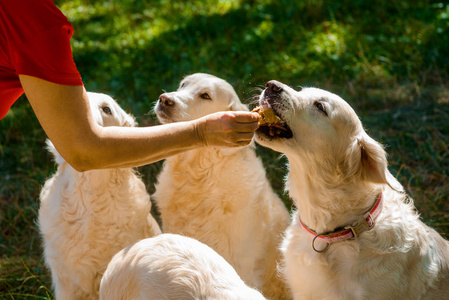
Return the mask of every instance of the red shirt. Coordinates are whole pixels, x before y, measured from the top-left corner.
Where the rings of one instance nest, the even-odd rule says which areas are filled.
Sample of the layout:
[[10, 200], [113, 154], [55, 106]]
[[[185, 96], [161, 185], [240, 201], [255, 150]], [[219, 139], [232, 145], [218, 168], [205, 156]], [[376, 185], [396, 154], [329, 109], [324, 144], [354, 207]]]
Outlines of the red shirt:
[[74, 62], [70, 44], [70, 39], [73, 33], [73, 28], [67, 19], [51, 0], [0, 0], [0, 119], [4, 117], [12, 105], [24, 92], [19, 81], [18, 74], [34, 76], [55, 83], [67, 85], [83, 85], [80, 75]]

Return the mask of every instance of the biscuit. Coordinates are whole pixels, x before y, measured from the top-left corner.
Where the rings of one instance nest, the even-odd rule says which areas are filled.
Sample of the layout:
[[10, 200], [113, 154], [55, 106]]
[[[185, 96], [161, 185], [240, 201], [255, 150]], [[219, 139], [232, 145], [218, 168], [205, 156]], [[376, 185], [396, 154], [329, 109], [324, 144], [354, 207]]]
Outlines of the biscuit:
[[261, 126], [262, 125], [280, 124], [285, 123], [278, 117], [277, 117], [274, 111], [271, 107], [265, 106], [259, 106], [252, 110], [252, 112], [257, 112], [260, 116], [261, 117], [259, 121]]

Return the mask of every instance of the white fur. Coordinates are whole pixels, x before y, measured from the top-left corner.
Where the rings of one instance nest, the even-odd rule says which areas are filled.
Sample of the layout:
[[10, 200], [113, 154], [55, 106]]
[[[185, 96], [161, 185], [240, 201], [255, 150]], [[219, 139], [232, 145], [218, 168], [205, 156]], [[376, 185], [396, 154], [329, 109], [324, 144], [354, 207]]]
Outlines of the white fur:
[[[59, 165], [56, 174], [46, 181], [40, 195], [39, 226], [44, 242], [44, 255], [46, 263], [51, 270], [56, 299], [98, 299], [98, 291], [101, 277], [113, 255], [125, 247], [143, 238], [150, 237], [160, 233], [160, 228], [150, 213], [151, 203], [144, 184], [132, 168], [96, 170], [79, 173], [65, 162], [51, 143], [47, 141], [48, 147]], [[103, 126], [135, 126], [134, 118], [123, 111], [113, 99], [104, 94], [88, 93], [91, 109], [97, 123]]]
[[[282, 119], [287, 122], [293, 133], [292, 139], [272, 138], [258, 133], [256, 139], [258, 143], [284, 153], [289, 161], [289, 173], [286, 186], [297, 208], [283, 243], [282, 250], [284, 254], [284, 272], [295, 299], [443, 299], [449, 296], [449, 243], [420, 220], [411, 201], [407, 201], [407, 197], [398, 181], [388, 172], [386, 154], [382, 146], [367, 135], [353, 109], [337, 95], [316, 88], [306, 88], [298, 92], [279, 82], [270, 81], [260, 98], [261, 102], [268, 101]], [[382, 190], [384, 205], [373, 229], [363, 233], [356, 239], [332, 244], [327, 252], [317, 253], [312, 248], [313, 237], [300, 226], [298, 217], [310, 228], [322, 234], [352, 223], [368, 211]], [[317, 241], [317, 248], [322, 249], [327, 245]], [[326, 114], [319, 109], [319, 102], [325, 107]]]
[[229, 263], [208, 246], [191, 238], [173, 234], [163, 234], [155, 237], [142, 240], [133, 245], [128, 247], [116, 254], [109, 264], [101, 282], [100, 291], [100, 300], [119, 300], [124, 299], [131, 300], [160, 299], [193, 300], [197, 299], [236, 300], [260, 300], [265, 299], [258, 291], [247, 286], [238, 275]]
[[[273, 191], [268, 181], [261, 161], [256, 155], [253, 145], [247, 147], [227, 149], [210, 147], [186, 152], [167, 159], [159, 176], [154, 198], [161, 213], [163, 232], [177, 233], [192, 237], [210, 246], [229, 262], [246, 283], [259, 289], [267, 298], [280, 299], [289, 297], [284, 283], [277, 271], [277, 263], [280, 258], [279, 248], [282, 234], [289, 222], [288, 212], [281, 200]], [[214, 76], [205, 74], [194, 74], [185, 78], [177, 91], [161, 95], [161, 99], [155, 108], [159, 120], [163, 123], [189, 120], [197, 118], [209, 113], [230, 110], [247, 110], [246, 106], [241, 103], [232, 86], [225, 81]], [[165, 97], [170, 100], [168, 104], [163, 102]], [[205, 99], [204, 92], [212, 99]]]

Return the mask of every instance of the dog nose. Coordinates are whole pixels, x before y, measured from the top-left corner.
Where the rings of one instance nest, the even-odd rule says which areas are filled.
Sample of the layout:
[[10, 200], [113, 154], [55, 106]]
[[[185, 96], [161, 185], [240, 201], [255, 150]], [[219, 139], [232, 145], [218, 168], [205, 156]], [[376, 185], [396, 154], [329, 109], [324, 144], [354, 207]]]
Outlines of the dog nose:
[[159, 101], [161, 105], [166, 107], [171, 106], [172, 106], [176, 103], [166, 95], [165, 94], [161, 94], [159, 97]]
[[282, 89], [281, 83], [275, 80], [271, 80], [266, 83], [266, 92], [269, 94], [278, 94], [278, 93], [282, 92], [283, 88]]

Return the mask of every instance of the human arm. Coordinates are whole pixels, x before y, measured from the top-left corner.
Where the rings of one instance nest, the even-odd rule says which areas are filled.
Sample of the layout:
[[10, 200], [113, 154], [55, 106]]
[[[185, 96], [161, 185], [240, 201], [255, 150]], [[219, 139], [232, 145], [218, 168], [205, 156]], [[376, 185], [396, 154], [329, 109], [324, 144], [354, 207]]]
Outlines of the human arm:
[[258, 125], [258, 115], [250, 112], [224, 112], [212, 114], [194, 121], [173, 123], [164, 125], [148, 127], [101, 127], [95, 122], [91, 113], [86, 92], [83, 86], [72, 86], [57, 84], [31, 76], [19, 75], [22, 86], [29, 101], [42, 127], [59, 152], [69, 164], [79, 171], [85, 171], [93, 169], [124, 167], [134, 167], [152, 163], [184, 151], [206, 146], [214, 146], [235, 147], [249, 144]]

